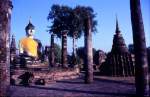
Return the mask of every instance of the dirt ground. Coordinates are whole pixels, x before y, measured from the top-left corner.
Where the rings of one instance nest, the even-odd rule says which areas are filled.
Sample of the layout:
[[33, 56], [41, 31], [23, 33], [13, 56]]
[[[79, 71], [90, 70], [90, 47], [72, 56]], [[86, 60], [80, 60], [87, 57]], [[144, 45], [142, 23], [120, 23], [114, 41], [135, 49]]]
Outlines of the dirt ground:
[[64, 80], [53, 82], [47, 85], [43, 86], [38, 85], [38, 86], [33, 85], [28, 87], [20, 86], [10, 86], [10, 93], [11, 97], [48, 97], [132, 97], [131, 95], [135, 94], [134, 77], [113, 77], [99, 76], [95, 76], [94, 78], [94, 82], [91, 84], [84, 84], [84, 82], [83, 77], [75, 79], [69, 80]]

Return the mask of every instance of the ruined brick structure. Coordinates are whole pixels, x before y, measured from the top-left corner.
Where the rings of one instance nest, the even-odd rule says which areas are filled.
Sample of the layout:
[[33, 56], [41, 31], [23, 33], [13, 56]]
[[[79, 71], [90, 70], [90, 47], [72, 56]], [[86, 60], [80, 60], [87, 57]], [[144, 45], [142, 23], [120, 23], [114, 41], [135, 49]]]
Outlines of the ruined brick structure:
[[63, 32], [62, 30], [62, 56], [61, 54], [62, 58], [62, 61], [61, 59], [62, 66], [63, 68], [67, 68], [68, 67], [67, 64], [68, 64], [67, 61], [67, 36], [68, 30], [64, 30]]
[[54, 51], [55, 50], [54, 47], [54, 34], [51, 34], [51, 41], [50, 52], [49, 59], [50, 57], [49, 61], [51, 62], [49, 62], [51, 67], [54, 67], [55, 62], [55, 58]]
[[100, 73], [104, 75], [117, 76], [133, 76], [134, 74], [134, 60], [133, 56], [128, 50], [125, 43], [123, 38], [119, 29], [118, 22], [117, 20], [116, 23], [116, 29], [115, 34], [113, 39], [113, 43], [111, 52], [107, 54], [107, 58], [105, 64], [104, 62], [103, 66], [100, 67]]
[[[100, 50], [99, 50], [97, 51], [96, 52], [95, 57], [94, 61], [95, 59], [95, 64], [100, 65], [104, 62], [105, 62], [106, 57], [106, 53], [104, 51]], [[98, 59], [98, 60], [97, 61], [97, 59]]]
[[16, 55], [17, 48], [16, 47], [16, 43], [14, 35], [12, 35], [12, 37], [10, 45], [10, 62], [14, 62], [13, 61]]
[[9, 65], [9, 42], [10, 28], [11, 12], [13, 5], [12, 7], [12, 2], [9, 0], [0, 0], [0, 97], [6, 97], [8, 95], [8, 91], [10, 82], [10, 76], [9, 72], [10, 74]]

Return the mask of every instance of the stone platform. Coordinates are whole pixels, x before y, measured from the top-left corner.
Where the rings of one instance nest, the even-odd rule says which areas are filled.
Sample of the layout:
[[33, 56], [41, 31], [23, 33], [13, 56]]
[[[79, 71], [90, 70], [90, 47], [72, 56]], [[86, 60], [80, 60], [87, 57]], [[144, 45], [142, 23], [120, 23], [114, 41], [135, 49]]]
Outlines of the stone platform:
[[31, 81], [32, 86], [38, 79], [43, 79], [45, 80], [45, 84], [50, 84], [51, 82], [55, 82], [59, 80], [68, 79], [72, 79], [80, 77], [80, 72], [78, 68], [72, 68], [66, 69], [58, 68], [54, 68], [48, 69], [47, 67], [45, 68], [46, 67], [42, 68], [36, 68], [38, 67], [34, 68], [36, 67], [33, 68], [29, 67], [31, 68], [21, 69], [17, 69], [13, 70], [13, 73], [11, 77], [15, 80], [15, 84], [18, 85], [19, 85], [19, 84], [21, 80], [20, 78], [19, 80], [19, 76], [23, 75], [25, 72], [29, 72], [33, 74], [32, 83]]

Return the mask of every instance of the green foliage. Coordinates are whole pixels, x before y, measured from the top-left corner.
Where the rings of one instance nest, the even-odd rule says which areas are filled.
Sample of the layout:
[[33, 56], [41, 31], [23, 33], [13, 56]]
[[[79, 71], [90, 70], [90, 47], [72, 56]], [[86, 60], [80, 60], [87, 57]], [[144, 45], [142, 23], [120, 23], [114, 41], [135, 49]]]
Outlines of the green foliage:
[[77, 52], [76, 50], [77, 53], [77, 57], [78, 55], [80, 59], [84, 59], [85, 55], [85, 52], [84, 47], [81, 47], [77, 48]]
[[81, 64], [82, 63], [79, 57], [80, 56], [75, 56], [72, 52], [70, 64], [74, 65], [74, 66], [78, 64]]
[[80, 19], [81, 31], [82, 32], [85, 34], [86, 34], [86, 31], [85, 20], [90, 19], [91, 21], [91, 27], [92, 25], [91, 29], [92, 27], [92, 32], [97, 32], [96, 25], [97, 25], [97, 21], [95, 20], [96, 14], [95, 14], [93, 9], [90, 7], [81, 6], [77, 6], [74, 10], [76, 14]]
[[60, 33], [64, 30], [66, 30], [70, 31], [70, 25], [72, 21], [72, 15], [71, 17], [72, 13], [72, 8], [71, 8], [67, 6], [53, 5], [51, 8], [51, 9], [48, 16], [48, 20], [50, 20], [51, 19], [53, 24], [52, 25], [50, 28], [49, 32], [51, 33], [51, 32], [57, 35], [57, 37], [59, 37], [60, 38], [62, 33]]
[[[82, 60], [83, 61], [85, 57], [85, 51], [84, 47], [80, 47], [78, 48], [77, 49], [77, 58], [78, 62], [82, 62], [81, 61]], [[97, 52], [95, 48], [93, 48], [93, 59], [96, 53]], [[78, 60], [80, 59], [80, 61]]]
[[54, 51], [55, 59], [55, 63], [61, 63], [61, 49], [59, 45], [55, 43], [54, 46]]
[[74, 37], [75, 32], [77, 33], [76, 38], [80, 38], [84, 32], [85, 34], [86, 32], [85, 21], [86, 19], [90, 19], [91, 20], [92, 32], [96, 32], [97, 31], [96, 27], [97, 23], [97, 21], [93, 19], [96, 17], [96, 14], [95, 14], [93, 9], [91, 7], [79, 6], [75, 7], [74, 9], [67, 6], [54, 5], [52, 6], [47, 18], [49, 20], [51, 20], [52, 24], [49, 28], [49, 33], [53, 33], [57, 35], [57, 37], [61, 38], [61, 34], [63, 33], [60, 33], [64, 30], [68, 30], [69, 33], [67, 34], [71, 37]]

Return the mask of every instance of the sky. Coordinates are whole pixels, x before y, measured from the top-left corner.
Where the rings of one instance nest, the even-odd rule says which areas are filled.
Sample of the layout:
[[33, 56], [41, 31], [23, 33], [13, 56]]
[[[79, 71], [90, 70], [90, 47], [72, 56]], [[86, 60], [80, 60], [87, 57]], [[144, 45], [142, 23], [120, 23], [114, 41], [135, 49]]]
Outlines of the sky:
[[[131, 0], [12, 0], [13, 4], [12, 18], [11, 23], [11, 36], [12, 34], [15, 36], [17, 44], [20, 39], [26, 36], [25, 32], [25, 28], [26, 26], [29, 22], [29, 18], [31, 17], [31, 21], [34, 26], [36, 31], [34, 37], [40, 40], [44, 46], [50, 44], [50, 34], [47, 32], [48, 28], [46, 27], [51, 25], [51, 21], [48, 21], [47, 18], [49, 12], [52, 5], [54, 4], [65, 5], [69, 6], [73, 8], [78, 5], [85, 6], [91, 6], [96, 14], [96, 18], [95, 18], [98, 22], [97, 29], [97, 33], [94, 33], [92, 37], [93, 47], [94, 48], [96, 48], [96, 50], [102, 50], [106, 52], [107, 52], [111, 51], [113, 39], [113, 37], [115, 33], [116, 20], [116, 16], [117, 16], [120, 30], [127, 46], [133, 43], [132, 32], [131, 22], [130, 15], [130, 6], [129, 1]], [[147, 47], [150, 46], [150, 0], [141, 0], [142, 13], [143, 17], [144, 26], [145, 30], [146, 42]], [[84, 45], [84, 37], [81, 37], [81, 38], [77, 40], [77, 47], [85, 46]], [[72, 39], [68, 37], [68, 52], [71, 53], [72, 51]], [[61, 45], [61, 40], [57, 38], [55, 38], [55, 42]]]

